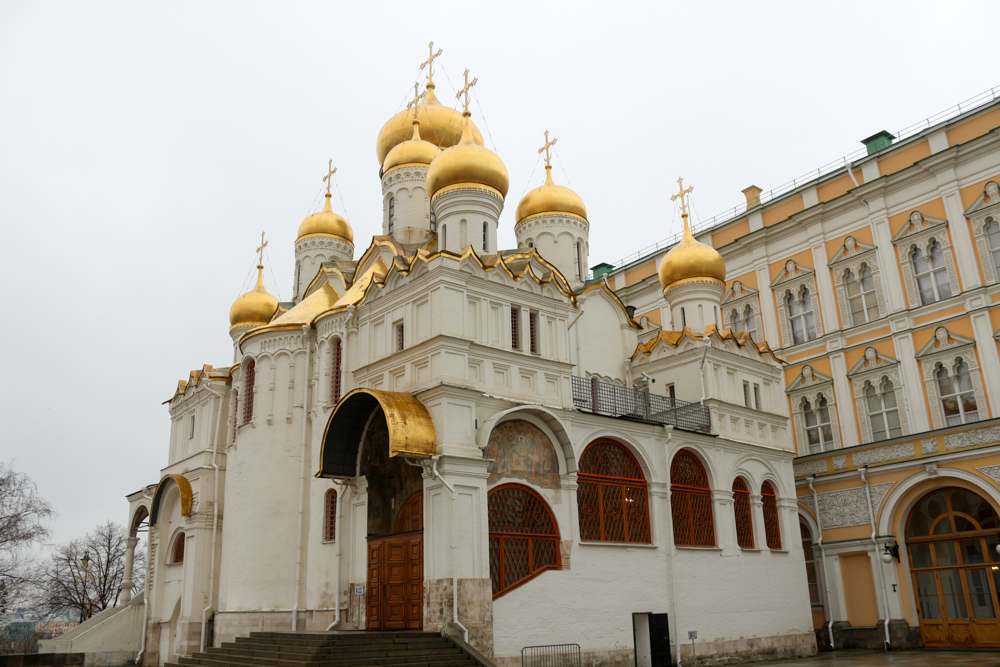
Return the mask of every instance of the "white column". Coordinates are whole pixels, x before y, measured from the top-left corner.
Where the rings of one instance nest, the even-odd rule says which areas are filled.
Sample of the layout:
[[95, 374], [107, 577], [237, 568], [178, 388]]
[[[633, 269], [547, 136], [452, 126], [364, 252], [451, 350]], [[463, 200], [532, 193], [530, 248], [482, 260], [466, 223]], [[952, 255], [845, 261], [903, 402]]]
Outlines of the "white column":
[[949, 229], [956, 257], [956, 262], [963, 291], [979, 287], [983, 284], [974, 243], [969, 223], [965, 217], [957, 184], [948, 187], [947, 191], [942, 190], [944, 204], [949, 225]]
[[125, 605], [129, 603], [132, 597], [131, 590], [134, 584], [132, 579], [135, 549], [139, 541], [137, 537], [130, 537], [126, 539], [126, 551], [124, 565], [124, 572], [123, 579], [121, 583], [121, 592], [120, 599], [122, 604]]
[[778, 328], [778, 321], [774, 297], [770, 287], [770, 278], [766, 263], [756, 269], [759, 291], [758, 295], [761, 309], [761, 318], [766, 340], [772, 348], [776, 349], [781, 346], [781, 339]]
[[843, 352], [830, 355], [833, 382], [835, 391], [837, 408], [836, 413], [840, 423], [841, 447], [849, 447], [859, 444], [858, 426], [855, 419], [855, 413], [852, 408], [853, 398], [847, 374], [846, 358]]
[[905, 332], [894, 335], [893, 339], [903, 385], [903, 389], [911, 421], [910, 428], [912, 433], [920, 433], [931, 429], [928, 412], [924, 396], [923, 383], [918, 362], [915, 357], [916, 353], [910, 332]]
[[822, 319], [825, 333], [835, 332], [839, 329], [836, 294], [828, 264], [828, 257], [824, 243], [820, 242], [812, 247], [812, 251], [818, 295], [820, 302]]
[[713, 509], [716, 519], [716, 547], [722, 547], [722, 556], [734, 556], [738, 554], [740, 549], [738, 545], [736, 536], [733, 503], [734, 503], [733, 492], [729, 490], [712, 490]]
[[889, 312], [893, 313], [906, 309], [906, 303], [899, 263], [894, 244], [892, 242], [892, 235], [887, 218], [884, 213], [872, 216], [871, 226], [873, 233], [873, 238], [877, 247], [876, 252], [878, 259]]
[[981, 372], [992, 417], [1000, 416], [1000, 358], [988, 311], [982, 310], [974, 313], [971, 317], [978, 355], [981, 365]]
[[758, 549], [767, 549], [766, 530], [764, 520], [762, 497], [759, 494], [759, 489], [750, 489], [750, 502], [754, 540], [754, 547]]

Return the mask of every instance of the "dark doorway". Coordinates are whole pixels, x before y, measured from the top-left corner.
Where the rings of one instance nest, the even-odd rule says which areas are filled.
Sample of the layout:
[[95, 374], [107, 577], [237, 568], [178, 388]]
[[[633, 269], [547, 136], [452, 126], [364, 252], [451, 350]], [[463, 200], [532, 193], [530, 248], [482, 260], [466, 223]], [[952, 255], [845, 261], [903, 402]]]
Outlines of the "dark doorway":
[[668, 614], [662, 614], [646, 613], [633, 613], [633, 626], [635, 663], [636, 667], [671, 667], [673, 663], [670, 650]]

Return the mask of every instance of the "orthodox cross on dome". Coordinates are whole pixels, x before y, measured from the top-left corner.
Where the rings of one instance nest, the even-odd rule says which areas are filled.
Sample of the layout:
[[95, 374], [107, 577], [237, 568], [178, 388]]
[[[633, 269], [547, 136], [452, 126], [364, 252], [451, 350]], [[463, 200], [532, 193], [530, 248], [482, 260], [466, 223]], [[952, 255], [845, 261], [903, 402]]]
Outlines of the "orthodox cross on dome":
[[464, 111], [468, 113], [470, 101], [469, 93], [478, 80], [476, 77], [470, 83], [468, 78], [469, 70], [465, 69], [464, 76], [465, 86], [457, 93], [456, 98], [460, 100], [464, 94]]
[[414, 119], [418, 118], [417, 117], [417, 107], [421, 99], [425, 98], [426, 92], [420, 93], [419, 90], [419, 84], [415, 82], [414, 87], [414, 98], [407, 103], [407, 109], [413, 108]]
[[545, 136], [545, 143], [542, 147], [538, 149], [538, 154], [545, 153], [545, 160], [547, 167], [551, 162], [551, 153], [550, 148], [556, 144], [557, 140], [556, 138], [549, 140], [549, 132], [547, 129], [544, 134]]
[[265, 239], [265, 234], [262, 230], [261, 239], [261, 244], [256, 250], [259, 256], [258, 260], [258, 264], [262, 265], [263, 250], [267, 247], [268, 243]]
[[433, 85], [433, 61], [442, 55], [443, 50], [439, 48], [436, 54], [433, 50], [434, 44], [432, 40], [428, 45], [429, 53], [429, 58], [420, 65], [420, 69], [422, 72], [426, 65], [428, 68], [427, 81], [429, 85]]
[[682, 216], [686, 218], [688, 215], [688, 204], [686, 195], [693, 191], [693, 186], [690, 186], [686, 189], [683, 188], [683, 177], [678, 177], [679, 191], [677, 194], [671, 196], [671, 201], [676, 201], [679, 197]]
[[329, 195], [331, 194], [331, 187], [333, 180], [332, 178], [338, 169], [332, 166], [332, 160], [333, 159], [329, 160], [328, 173], [322, 180], [326, 183], [326, 194]]

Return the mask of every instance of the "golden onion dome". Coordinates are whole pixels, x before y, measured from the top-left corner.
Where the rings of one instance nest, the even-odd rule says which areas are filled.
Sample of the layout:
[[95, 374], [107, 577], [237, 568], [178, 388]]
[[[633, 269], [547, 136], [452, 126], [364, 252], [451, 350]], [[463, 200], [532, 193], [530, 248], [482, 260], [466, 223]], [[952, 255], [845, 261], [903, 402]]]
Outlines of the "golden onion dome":
[[230, 312], [230, 321], [232, 327], [241, 324], [265, 324], [269, 322], [278, 308], [278, 299], [265, 290], [262, 275], [263, 265], [258, 263], [258, 277], [254, 289], [238, 297], [231, 307]]
[[726, 276], [726, 269], [724, 260], [720, 253], [710, 246], [695, 239], [688, 226], [688, 213], [682, 214], [684, 228], [682, 240], [664, 256], [660, 263], [658, 272], [661, 285], [664, 289], [682, 280], [695, 278], [715, 280], [724, 284]]
[[[441, 104], [434, 92], [435, 84], [428, 81], [426, 93], [417, 110], [422, 125], [421, 134], [423, 139], [443, 149], [458, 144], [463, 133], [463, 121], [461, 112]], [[396, 114], [385, 123], [379, 133], [376, 147], [379, 164], [383, 165], [391, 149], [412, 138], [412, 111], [404, 110]], [[472, 124], [472, 133], [474, 140], [482, 146], [483, 140], [482, 133]]]
[[305, 218], [300, 225], [297, 238], [300, 239], [306, 236], [318, 234], [334, 236], [353, 244], [353, 231], [348, 221], [343, 217], [333, 212], [331, 206], [331, 193], [327, 192], [324, 207], [320, 212], [314, 213]]
[[408, 140], [398, 144], [389, 151], [382, 166], [382, 172], [385, 173], [397, 167], [409, 164], [416, 164], [429, 165], [441, 150], [436, 145], [421, 138], [419, 127], [420, 121], [415, 118], [412, 123], [412, 137]]
[[473, 137], [469, 111], [463, 112], [465, 124], [461, 140], [458, 144], [444, 150], [431, 162], [427, 176], [427, 184], [428, 194], [432, 197], [441, 190], [449, 186], [461, 184], [483, 185], [498, 191], [503, 198], [507, 194], [509, 183], [508, 172], [502, 160], [492, 151], [476, 142]]
[[576, 216], [587, 219], [587, 212], [583, 201], [575, 192], [566, 187], [554, 184], [551, 174], [552, 164], [545, 164], [546, 174], [545, 183], [527, 193], [521, 200], [516, 210], [516, 224], [534, 215], [552, 213], [562, 213]]

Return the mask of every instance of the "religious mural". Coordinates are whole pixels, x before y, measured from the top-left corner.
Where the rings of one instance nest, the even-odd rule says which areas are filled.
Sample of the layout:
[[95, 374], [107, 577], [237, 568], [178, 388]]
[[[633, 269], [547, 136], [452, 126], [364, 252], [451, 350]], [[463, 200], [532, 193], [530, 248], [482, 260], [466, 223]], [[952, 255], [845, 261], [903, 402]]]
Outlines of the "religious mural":
[[399, 514], [407, 500], [413, 493], [422, 492], [422, 477], [419, 469], [408, 465], [399, 457], [389, 458], [389, 434], [384, 416], [379, 409], [379, 414], [373, 419], [367, 430], [363, 441], [360, 471], [368, 480], [368, 535], [384, 535], [393, 532]]
[[543, 488], [560, 489], [559, 468], [555, 450], [548, 437], [537, 427], [527, 421], [515, 420], [502, 423], [492, 430], [486, 450], [486, 458], [494, 460], [490, 463], [488, 484], [492, 486], [504, 479], [517, 478]]

